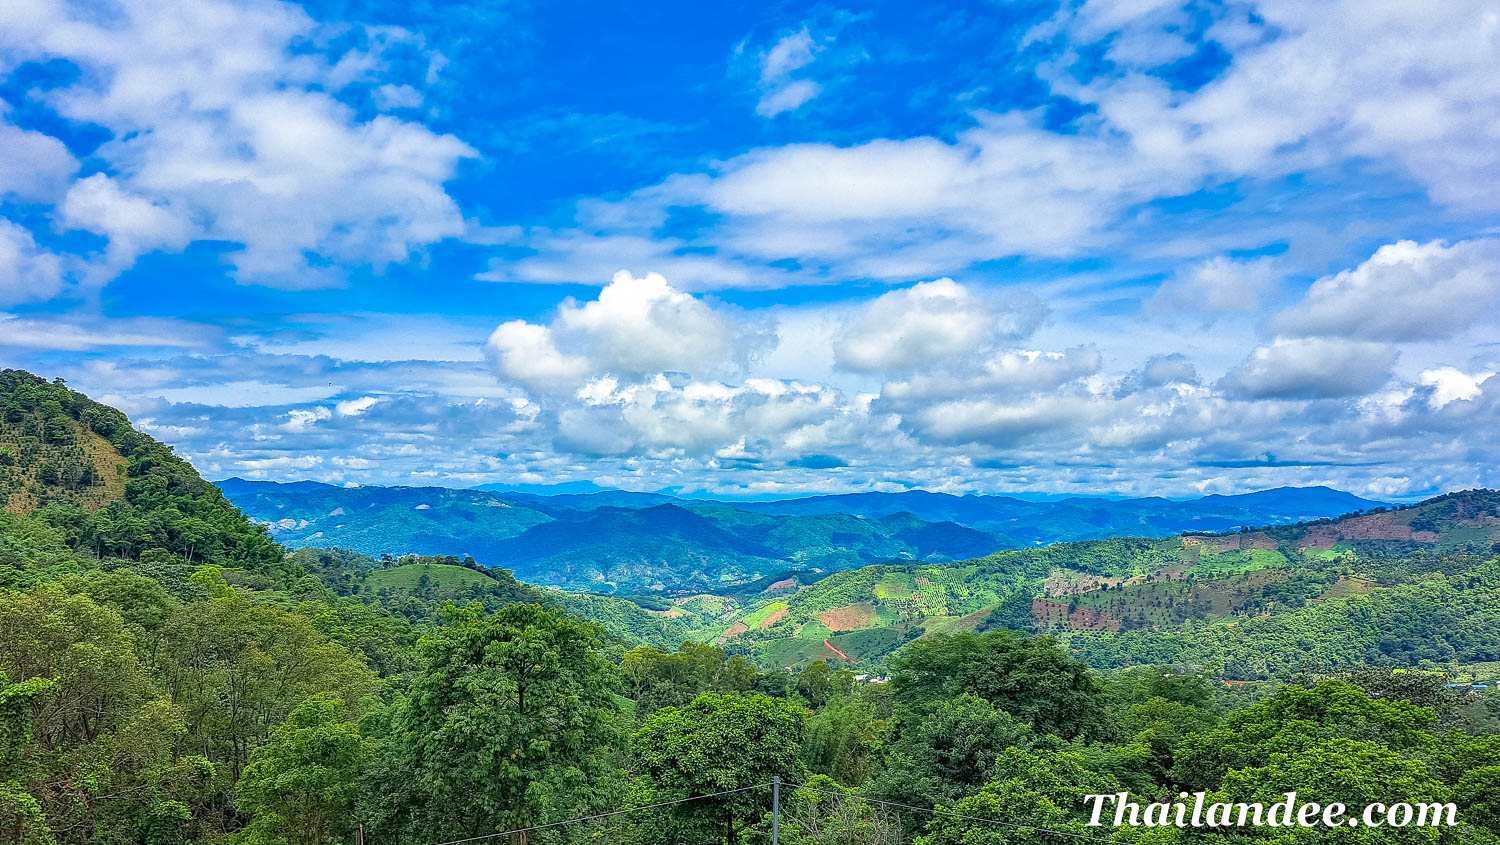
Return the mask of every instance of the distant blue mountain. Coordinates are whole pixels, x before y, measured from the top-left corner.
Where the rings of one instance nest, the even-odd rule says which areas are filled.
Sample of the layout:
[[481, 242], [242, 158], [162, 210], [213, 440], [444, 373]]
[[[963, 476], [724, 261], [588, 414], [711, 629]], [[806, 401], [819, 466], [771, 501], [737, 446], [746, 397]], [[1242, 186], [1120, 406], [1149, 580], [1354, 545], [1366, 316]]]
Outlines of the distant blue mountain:
[[939, 562], [979, 556], [1001, 549], [1120, 536], [1167, 536], [1187, 531], [1219, 531], [1332, 517], [1383, 504], [1324, 487], [1283, 488], [1233, 496], [1213, 495], [1191, 500], [1074, 498], [1038, 502], [1005, 496], [945, 494], [920, 491], [831, 495], [758, 502], [712, 501], [616, 490], [547, 495], [528, 492], [430, 487], [340, 487], [311, 481], [276, 483], [231, 478], [218, 483], [226, 496], [288, 546], [345, 547], [371, 555], [415, 553], [469, 555], [481, 563], [511, 569], [524, 580], [568, 588], [702, 590], [794, 569], [837, 570], [890, 560]]

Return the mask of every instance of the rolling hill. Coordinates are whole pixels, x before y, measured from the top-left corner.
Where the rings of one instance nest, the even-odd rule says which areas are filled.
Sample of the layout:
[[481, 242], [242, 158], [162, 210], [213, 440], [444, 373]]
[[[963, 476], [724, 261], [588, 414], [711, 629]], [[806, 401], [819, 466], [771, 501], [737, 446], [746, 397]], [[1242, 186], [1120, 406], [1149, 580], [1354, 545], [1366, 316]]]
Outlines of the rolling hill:
[[[1500, 492], [1476, 490], [1442, 496], [1408, 507], [1229, 533], [1189, 533], [1170, 538], [1122, 538], [1003, 551], [979, 559], [945, 564], [871, 566], [833, 574], [816, 582], [742, 596], [709, 634], [715, 641], [773, 664], [796, 665], [820, 659], [874, 666], [902, 643], [933, 633], [1001, 627], [1058, 635], [1095, 666], [1177, 661], [1216, 662], [1240, 675], [1263, 676], [1363, 662], [1414, 665], [1423, 659], [1500, 660], [1500, 571], [1490, 557], [1500, 551]], [[1420, 619], [1445, 620], [1430, 631]], [[1420, 657], [1407, 646], [1424, 643]], [[1422, 633], [1401, 634], [1416, 624]]]

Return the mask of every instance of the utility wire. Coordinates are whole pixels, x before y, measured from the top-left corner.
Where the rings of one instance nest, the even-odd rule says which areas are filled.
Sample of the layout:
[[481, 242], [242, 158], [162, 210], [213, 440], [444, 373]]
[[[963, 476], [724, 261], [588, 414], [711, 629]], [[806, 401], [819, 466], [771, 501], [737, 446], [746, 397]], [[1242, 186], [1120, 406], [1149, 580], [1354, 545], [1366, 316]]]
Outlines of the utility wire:
[[765, 783], [680, 799], [658, 802], [651, 804], [543, 824], [534, 826], [439, 843], [434, 845], [457, 845], [539, 830], [578, 822], [596, 820], [609, 817], [709, 798], [713, 798], [750, 790], [769, 787], [771, 782]]
[[[782, 786], [792, 789], [802, 789], [844, 799], [855, 799], [869, 803], [1016, 829], [1114, 845], [1114, 841], [1086, 835], [1051, 829], [1019, 824], [896, 802], [870, 798], [861, 795], [844, 793], [791, 783], [783, 781]], [[662, 807], [768, 787], [772, 785], [770, 782], [680, 799], [671, 800], [522, 828], [440, 843], [434, 845], [458, 845], [522, 833], [526, 833], [578, 822], [590, 821]]]
[[983, 822], [1011, 828], [1055, 835], [1114, 845], [1113, 841], [1085, 835], [1050, 829], [1012, 823], [942, 810], [932, 809], [897, 802], [885, 801], [854, 794], [849, 794], [783, 782], [783, 786], [793, 789], [803, 789], [846, 799], [855, 799], [871, 803], [938, 815], [948, 816], [971, 821]]

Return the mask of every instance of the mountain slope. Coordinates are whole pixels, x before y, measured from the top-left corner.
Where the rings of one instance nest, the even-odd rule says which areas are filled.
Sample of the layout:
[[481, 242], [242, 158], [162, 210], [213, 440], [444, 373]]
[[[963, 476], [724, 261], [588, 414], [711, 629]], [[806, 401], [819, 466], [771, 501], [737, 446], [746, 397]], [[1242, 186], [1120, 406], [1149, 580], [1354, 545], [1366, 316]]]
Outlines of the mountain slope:
[[[870, 566], [843, 572], [786, 590], [743, 596], [712, 634], [720, 642], [774, 664], [795, 665], [822, 658], [874, 663], [911, 638], [946, 631], [1000, 627], [1059, 634], [1097, 666], [1176, 661], [1234, 660], [1240, 674], [1260, 676], [1345, 662], [1369, 662], [1372, 654], [1389, 653], [1398, 666], [1444, 653], [1467, 660], [1488, 660], [1500, 638], [1428, 633], [1449, 645], [1424, 651], [1415, 632], [1424, 614], [1433, 621], [1462, 618], [1489, 631], [1485, 609], [1500, 596], [1471, 594], [1498, 586], [1483, 560], [1500, 552], [1500, 491], [1475, 490], [1449, 494], [1408, 507], [1231, 533], [1193, 533], [1170, 538], [1123, 538], [999, 552], [980, 559], [943, 564]], [[1335, 650], [1314, 642], [1282, 644], [1274, 661], [1263, 653], [1268, 642], [1316, 628], [1346, 630], [1360, 641]], [[1369, 618], [1376, 611], [1391, 615], [1387, 621]], [[1451, 599], [1452, 612], [1433, 609]], [[1371, 631], [1392, 631], [1383, 640]]]
[[1098, 539], [1111, 536], [1168, 536], [1186, 531], [1224, 531], [1241, 527], [1296, 522], [1333, 516], [1385, 505], [1326, 487], [1285, 487], [1239, 495], [1212, 495], [1193, 500], [1179, 501], [1153, 497], [1136, 499], [1074, 498], [1037, 502], [1002, 496], [959, 496], [921, 491], [849, 494], [736, 504], [738, 508], [772, 514], [850, 513], [871, 517], [907, 512], [927, 521], [948, 521], [1001, 536], [1009, 547]]
[[60, 533], [68, 544], [93, 556], [152, 560], [161, 565], [188, 567], [207, 563], [251, 569], [272, 569], [282, 565], [284, 551], [167, 446], [132, 428], [124, 414], [65, 387], [20, 370], [0, 370], [0, 495], [8, 513], [34, 513]]

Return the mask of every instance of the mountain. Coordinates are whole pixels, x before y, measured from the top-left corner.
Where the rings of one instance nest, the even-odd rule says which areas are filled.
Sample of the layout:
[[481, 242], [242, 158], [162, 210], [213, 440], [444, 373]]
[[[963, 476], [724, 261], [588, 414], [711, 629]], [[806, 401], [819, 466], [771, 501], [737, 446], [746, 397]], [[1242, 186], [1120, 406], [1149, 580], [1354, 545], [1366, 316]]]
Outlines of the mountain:
[[[285, 552], [169, 447], [132, 428], [124, 414], [65, 387], [20, 370], [0, 370], [0, 499], [6, 513], [17, 517], [35, 513], [66, 544], [87, 555], [136, 561], [183, 578], [195, 566], [207, 564], [264, 572], [280, 571]], [[0, 564], [18, 567], [25, 562], [19, 545], [0, 544]]]
[[343, 547], [371, 555], [436, 554], [471, 556], [483, 564], [508, 568], [527, 581], [575, 589], [634, 592], [711, 590], [792, 568], [831, 572], [886, 561], [938, 562], [978, 557], [996, 550], [1119, 536], [1165, 537], [1185, 531], [1218, 531], [1333, 516], [1382, 504], [1326, 488], [1282, 488], [1237, 496], [1210, 496], [1194, 500], [1073, 498], [1040, 503], [1002, 496], [960, 496], [920, 491], [834, 495], [765, 502], [714, 501], [623, 491], [546, 495], [498, 490], [427, 487], [338, 487], [314, 482], [274, 483], [233, 478], [218, 482], [228, 497], [281, 541], [294, 547]]
[[857, 493], [738, 504], [739, 508], [774, 514], [849, 513], [876, 517], [904, 511], [925, 520], [952, 522], [997, 535], [1010, 547], [1122, 536], [1168, 536], [1185, 531], [1224, 531], [1246, 526], [1293, 523], [1378, 507], [1386, 504], [1325, 487], [1285, 487], [1245, 494], [1208, 496], [1183, 501], [1160, 498], [1114, 499], [1077, 497], [1037, 502], [1002, 496], [972, 495], [966, 496], [918, 491], [895, 493]]
[[712, 503], [628, 493], [574, 494], [552, 497], [469, 489], [398, 487], [340, 487], [312, 482], [285, 484], [228, 479], [219, 483], [226, 494], [279, 540], [293, 547], [341, 547], [372, 555], [416, 554], [469, 556], [486, 565], [511, 569], [521, 579], [550, 586], [602, 591], [704, 591], [794, 568], [832, 571], [888, 560], [956, 560], [990, 552], [1000, 544], [992, 535], [953, 523], [927, 522], [903, 512], [872, 518], [848, 514], [766, 515]]
[[901, 644], [928, 634], [999, 627], [1056, 634], [1093, 665], [1102, 667], [1171, 662], [1214, 663], [1241, 677], [1270, 677], [1364, 663], [1415, 666], [1424, 661], [1488, 661], [1500, 653], [1500, 564], [1490, 559], [1500, 551], [1500, 491], [1472, 490], [1440, 496], [1415, 505], [1229, 533], [1186, 533], [1170, 538], [1118, 538], [1004, 551], [973, 560], [941, 564], [869, 566], [830, 575], [815, 582], [735, 596], [734, 607], [721, 612], [706, 637], [768, 663], [792, 666], [823, 659], [875, 666]]

